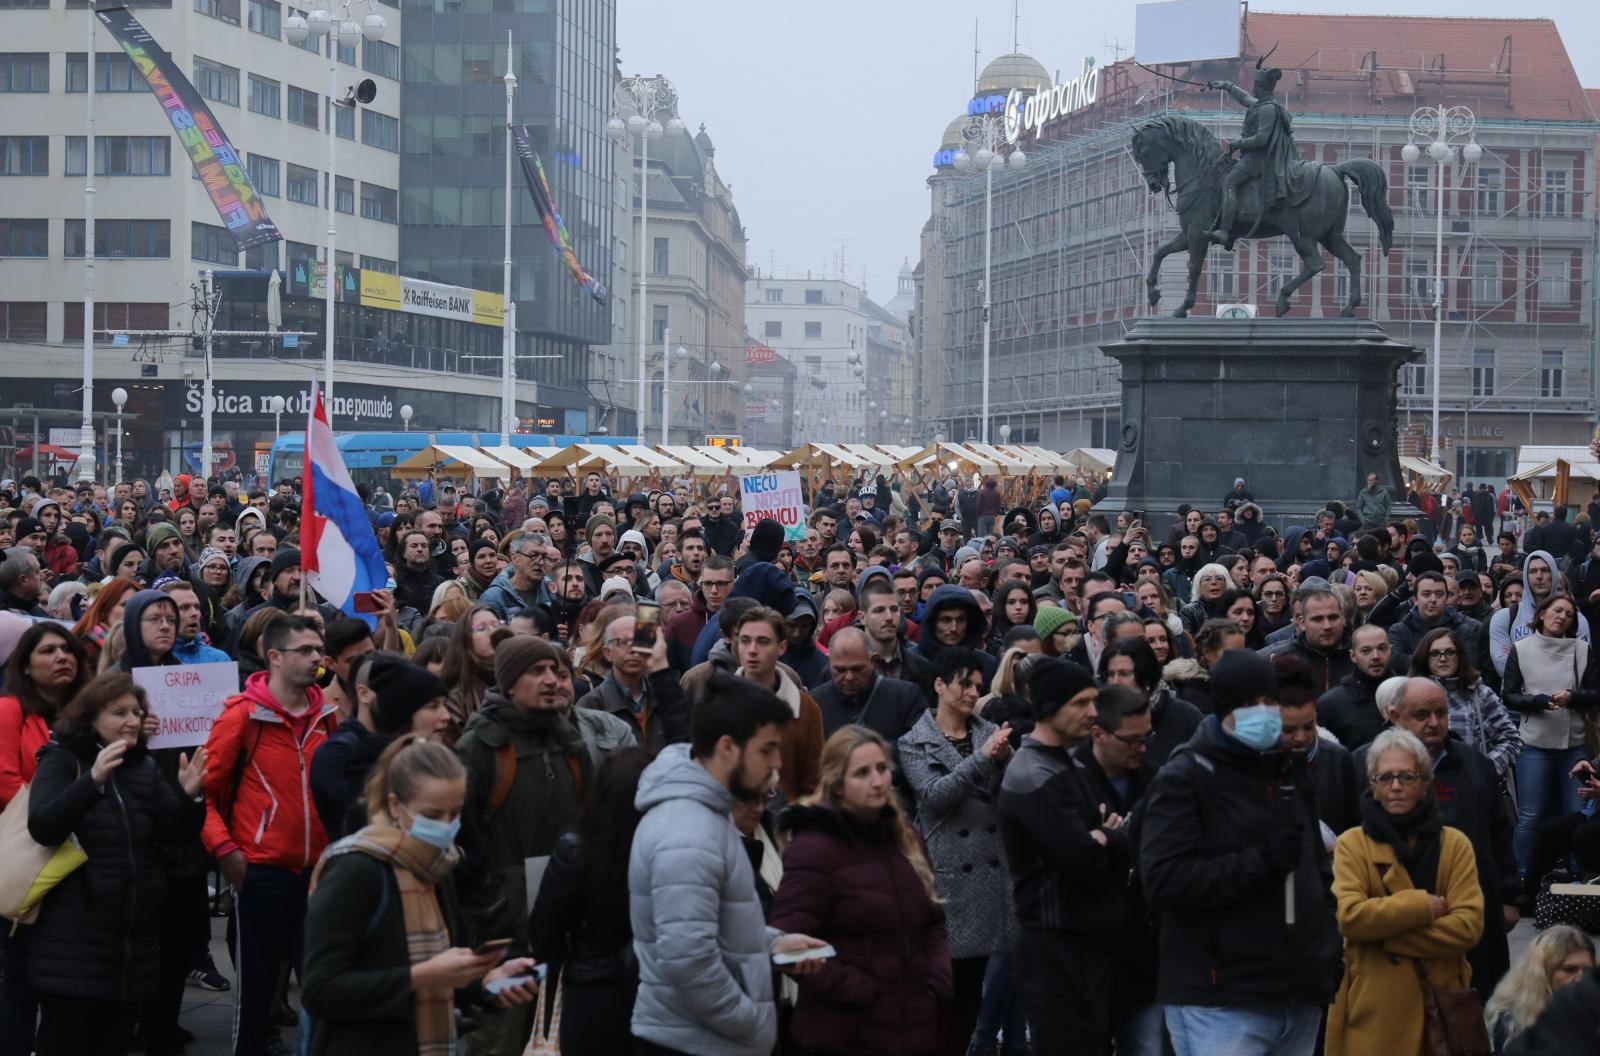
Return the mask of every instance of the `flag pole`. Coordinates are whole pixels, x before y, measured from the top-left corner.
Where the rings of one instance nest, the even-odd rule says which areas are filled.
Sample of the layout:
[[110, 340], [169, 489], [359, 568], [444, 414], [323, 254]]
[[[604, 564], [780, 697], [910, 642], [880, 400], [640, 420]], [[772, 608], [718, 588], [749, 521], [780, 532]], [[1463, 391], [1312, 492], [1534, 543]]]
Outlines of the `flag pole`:
[[517, 80], [513, 71], [513, 48], [512, 33], [508, 30], [507, 69], [504, 76], [505, 88], [505, 170], [503, 289], [503, 376], [501, 445], [510, 447], [512, 434], [515, 430], [516, 338], [515, 324], [516, 308], [512, 288], [512, 202], [513, 104]]
[[312, 378], [307, 421], [304, 436], [302, 463], [302, 502], [299, 532], [302, 566], [302, 573], [299, 591], [299, 609], [309, 608], [309, 581], [304, 565], [306, 554], [307, 530], [315, 515], [315, 490], [312, 480], [312, 430], [321, 397], [318, 380], [314, 374]]

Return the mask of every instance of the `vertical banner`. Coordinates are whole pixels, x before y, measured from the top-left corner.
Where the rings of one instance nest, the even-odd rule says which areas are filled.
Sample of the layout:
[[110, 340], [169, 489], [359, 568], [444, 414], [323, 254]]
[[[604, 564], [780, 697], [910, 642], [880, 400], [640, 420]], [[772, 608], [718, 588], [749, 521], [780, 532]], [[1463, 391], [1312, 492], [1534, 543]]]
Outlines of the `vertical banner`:
[[[241, 158], [190, 81], [126, 7], [96, 11], [98, 19], [139, 70], [167, 116], [225, 226], [233, 236], [241, 251], [282, 237], [252, 185]], [[92, 68], [86, 75], [96, 76]], [[92, 145], [88, 156], [93, 159]]]
[[532, 150], [525, 126], [514, 130], [519, 161], [531, 196], [553, 250], [562, 257], [579, 286], [601, 305], [607, 303], [608, 291], [604, 285], [584, 270], [575, 252], [570, 237], [554, 201], [541, 161]]
[[803, 499], [800, 476], [796, 470], [769, 472], [740, 476], [741, 502], [745, 531], [751, 531], [759, 521], [765, 519], [776, 519], [784, 528], [786, 541], [804, 540], [806, 528], [803, 512]]

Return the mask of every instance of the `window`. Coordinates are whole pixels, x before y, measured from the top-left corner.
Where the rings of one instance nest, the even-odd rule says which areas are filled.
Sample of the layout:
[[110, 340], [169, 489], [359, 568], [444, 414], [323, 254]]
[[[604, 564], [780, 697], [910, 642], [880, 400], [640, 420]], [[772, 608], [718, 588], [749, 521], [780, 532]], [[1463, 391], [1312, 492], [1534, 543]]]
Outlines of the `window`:
[[291, 241], [286, 243], [287, 265], [287, 280], [302, 287], [308, 287], [314, 275], [318, 256], [316, 246]]
[[1297, 261], [1293, 254], [1285, 251], [1273, 250], [1269, 256], [1269, 272], [1268, 289], [1275, 294], [1297, 274], [1298, 270]]
[[280, 240], [273, 240], [250, 247], [245, 251], [244, 268], [254, 270], [271, 270], [279, 268], [279, 248]]
[[0, 302], [0, 338], [12, 340], [44, 340], [46, 336], [46, 302]]
[[48, 9], [50, 0], [0, 0], [0, 9], [12, 8], [17, 9]]
[[287, 90], [287, 99], [286, 116], [289, 121], [311, 129], [317, 129], [319, 125], [318, 111], [319, 97], [317, 93], [290, 85]]
[[355, 110], [350, 107], [334, 107], [334, 121], [336, 135], [344, 139], [353, 141], [355, 137]]
[[275, 0], [249, 0], [248, 27], [251, 31], [276, 39], [281, 38], [281, 5]]
[[1472, 279], [1473, 301], [1480, 305], [1497, 305], [1502, 301], [1501, 260], [1499, 253], [1477, 253], [1473, 259], [1473, 275]]
[[225, 264], [231, 266], [237, 266], [238, 260], [237, 247], [232, 235], [226, 228], [195, 222], [191, 226], [191, 256], [193, 260]]
[[[320, 39], [314, 34], [308, 33], [303, 41], [296, 43], [291, 42], [291, 46], [316, 54], [320, 54]], [[292, 15], [298, 14], [302, 17], [306, 17], [310, 13], [306, 10], [291, 7], [288, 12]]]
[[[104, 52], [96, 54], [96, 92], [117, 93], [133, 93], [147, 90], [146, 82], [123, 52]], [[84, 53], [69, 53], [66, 57], [66, 91], [70, 93], [86, 92], [86, 62]]]
[[1402, 369], [1402, 387], [1405, 394], [1410, 395], [1420, 395], [1427, 391], [1427, 368], [1425, 363], [1405, 364]]
[[1407, 259], [1405, 265], [1405, 291], [1407, 299], [1416, 304], [1431, 305], [1433, 298], [1433, 266], [1431, 261], [1413, 256]]
[[[155, 330], [166, 329], [169, 324], [168, 305], [164, 302], [111, 302], [96, 300], [92, 317], [94, 331], [145, 329]], [[83, 306], [81, 302], [66, 301], [63, 305], [63, 338], [67, 340], [81, 340], [83, 333]], [[96, 340], [102, 342], [111, 341], [111, 334], [95, 333]]]
[[1543, 206], [1545, 215], [1553, 217], [1563, 217], [1568, 215], [1568, 190], [1570, 174], [1567, 169], [1547, 169], [1544, 174], [1544, 197]]
[[765, 292], [765, 297], [766, 303], [783, 303], [783, 291], [781, 288], [768, 288]]
[[247, 156], [247, 172], [256, 191], [263, 196], [281, 197], [281, 164], [278, 159], [252, 153]]
[[783, 334], [781, 321], [773, 320], [769, 320], [764, 323], [764, 332], [763, 336], [767, 338], [782, 338]]
[[806, 321], [804, 324], [804, 337], [808, 339], [820, 339], [822, 336], [822, 323], [819, 321]]
[[228, 105], [238, 106], [240, 94], [239, 69], [197, 57], [194, 60], [194, 86], [203, 98]]
[[388, 223], [398, 223], [398, 196], [397, 191], [363, 181], [361, 188], [361, 217]]
[[48, 253], [48, 221], [44, 219], [0, 219], [0, 257], [46, 257]]
[[1570, 281], [1571, 259], [1567, 254], [1547, 250], [1541, 252], [1539, 258], [1539, 301], [1543, 304], [1567, 304], [1570, 300]]
[[49, 53], [0, 52], [0, 92], [11, 93], [43, 93], [49, 91]]
[[[130, 258], [163, 259], [170, 257], [170, 221], [162, 219], [97, 219], [95, 226], [95, 254], [97, 258]], [[84, 257], [85, 232], [83, 219], [66, 219], [64, 223], [64, 257]]]
[[1215, 255], [1207, 269], [1209, 287], [1211, 295], [1219, 302], [1230, 301], [1237, 296], [1237, 255], [1223, 252]]
[[336, 211], [353, 215], [355, 211], [355, 187], [353, 178], [340, 177], [336, 178], [336, 190], [335, 207]]
[[1559, 350], [1545, 350], [1540, 353], [1540, 380], [1539, 394], [1541, 398], [1558, 399], [1563, 396], [1564, 352]]
[[399, 124], [398, 119], [365, 109], [362, 113], [362, 142], [368, 145], [398, 153], [399, 149]]
[[363, 67], [366, 71], [398, 80], [400, 75], [400, 49], [395, 45], [379, 41], [365, 41], [363, 45]]
[[240, 23], [240, 0], [194, 0], [193, 7], [194, 11], [236, 26]]
[[0, 176], [23, 176], [48, 175], [48, 136], [0, 136]]
[[289, 201], [315, 206], [318, 202], [318, 188], [319, 178], [317, 170], [289, 163], [287, 167], [286, 196]]
[[1476, 194], [1476, 212], [1488, 216], [1498, 216], [1501, 211], [1501, 191], [1503, 184], [1503, 170], [1497, 166], [1480, 165], [1477, 167]]
[[[171, 136], [96, 136], [96, 175], [139, 176], [166, 176], [171, 174], [170, 162]], [[85, 138], [81, 136], [67, 136], [65, 142], [65, 174], [71, 176], [85, 174]]]
[[1494, 395], [1495, 375], [1495, 352], [1491, 350], [1474, 350], [1471, 371], [1471, 396], [1476, 397], [1486, 397]]
[[336, 57], [339, 62], [352, 66], [356, 66], [356, 48], [352, 46], [345, 46], [334, 34], [332, 38], [336, 48]]
[[669, 319], [667, 306], [661, 305], [651, 305], [652, 343], [659, 345], [665, 340]]
[[667, 274], [670, 270], [670, 243], [668, 238], [656, 237], [653, 241], [653, 248], [651, 272], [655, 274]]
[[823, 304], [823, 291], [820, 289], [807, 289], [804, 296], [806, 305]]
[[397, 262], [387, 259], [361, 255], [361, 270], [369, 270], [389, 274], [398, 274], [398, 267]]
[[273, 118], [278, 118], [281, 114], [281, 86], [279, 82], [252, 74], [249, 78], [249, 111]]
[[1431, 212], [1434, 208], [1433, 193], [1433, 170], [1431, 166], [1423, 165], [1407, 165], [1405, 171], [1405, 189], [1404, 204], [1406, 209]]

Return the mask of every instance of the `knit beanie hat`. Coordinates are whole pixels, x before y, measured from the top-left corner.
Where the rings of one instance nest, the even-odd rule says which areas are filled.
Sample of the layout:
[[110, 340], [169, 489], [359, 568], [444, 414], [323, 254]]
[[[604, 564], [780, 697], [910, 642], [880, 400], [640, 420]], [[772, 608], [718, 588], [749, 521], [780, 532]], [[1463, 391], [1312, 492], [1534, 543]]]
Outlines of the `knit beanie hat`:
[[599, 597], [603, 601], [613, 593], [623, 593], [629, 600], [634, 597], [633, 587], [627, 579], [619, 576], [607, 579], [603, 583]]
[[784, 542], [784, 528], [776, 519], [764, 518], [757, 522], [752, 532], [750, 542], [750, 552], [764, 555], [775, 555]]
[[[146, 543], [149, 550], [153, 553], [160, 543], [169, 538], [181, 538], [177, 527], [169, 521], [159, 521], [150, 525], [146, 531]], [[20, 521], [19, 523], [18, 539], [22, 535]]]
[[1078, 663], [1058, 657], [1042, 657], [1030, 668], [1027, 679], [1030, 704], [1036, 721], [1045, 721], [1075, 696], [1085, 690], [1096, 687], [1092, 673]]
[[468, 544], [469, 563], [475, 558], [477, 553], [486, 548], [491, 550], [495, 548], [495, 543], [486, 538], [481, 537], [471, 540]]
[[1213, 713], [1220, 718], [1262, 697], [1276, 699], [1279, 689], [1277, 676], [1269, 660], [1251, 649], [1237, 649], [1225, 652], [1212, 667], [1210, 673]]
[[1077, 625], [1077, 616], [1069, 610], [1055, 606], [1040, 606], [1033, 621], [1033, 626], [1042, 638], [1048, 638], [1063, 626], [1068, 624]]
[[930, 579], [936, 578], [942, 581], [947, 581], [947, 575], [936, 565], [930, 564], [922, 569], [918, 574], [919, 587], [925, 584]]
[[602, 525], [610, 526], [615, 532], [616, 525], [614, 520], [610, 517], [600, 514], [596, 514], [588, 519], [585, 526], [585, 530], [586, 536], [592, 535], [595, 529]]
[[407, 732], [412, 715], [433, 700], [447, 696], [448, 688], [438, 676], [424, 668], [403, 660], [382, 659], [373, 661], [365, 676], [367, 684], [376, 695], [375, 714], [376, 733], [391, 735]]
[[1406, 564], [1406, 571], [1414, 575], [1418, 575], [1425, 572], [1443, 573], [1444, 568], [1441, 558], [1435, 554], [1425, 551], [1411, 555]]
[[301, 556], [298, 550], [290, 548], [277, 550], [269, 567], [268, 581], [274, 581], [284, 571], [301, 567]]
[[35, 533], [41, 533], [45, 531], [41, 521], [34, 517], [21, 517], [16, 523], [14, 531], [14, 539], [21, 540]]
[[203, 550], [197, 563], [197, 568], [202, 569], [208, 564], [214, 561], [220, 561], [226, 567], [231, 567], [229, 560], [225, 552], [220, 549], [208, 547]]
[[494, 667], [496, 684], [502, 693], [509, 696], [513, 686], [531, 668], [542, 661], [550, 660], [560, 664], [561, 655], [557, 647], [545, 639], [523, 634], [514, 634], [501, 641], [496, 647], [494, 653]]

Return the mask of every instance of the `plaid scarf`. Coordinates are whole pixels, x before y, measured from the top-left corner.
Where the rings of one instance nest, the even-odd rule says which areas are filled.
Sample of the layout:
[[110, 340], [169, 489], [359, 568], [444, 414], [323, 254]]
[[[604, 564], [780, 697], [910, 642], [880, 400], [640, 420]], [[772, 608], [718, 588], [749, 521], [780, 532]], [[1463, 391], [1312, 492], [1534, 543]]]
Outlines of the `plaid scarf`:
[[[329, 846], [313, 874], [312, 890], [329, 860], [345, 853], [362, 853], [392, 866], [401, 902], [409, 960], [413, 966], [449, 949], [449, 938], [434, 888], [459, 862], [459, 851], [453, 846], [447, 853], [411, 837], [394, 825], [375, 822]], [[454, 994], [449, 987], [428, 987], [414, 992], [414, 1012], [419, 1056], [452, 1056], [455, 1041]]]

